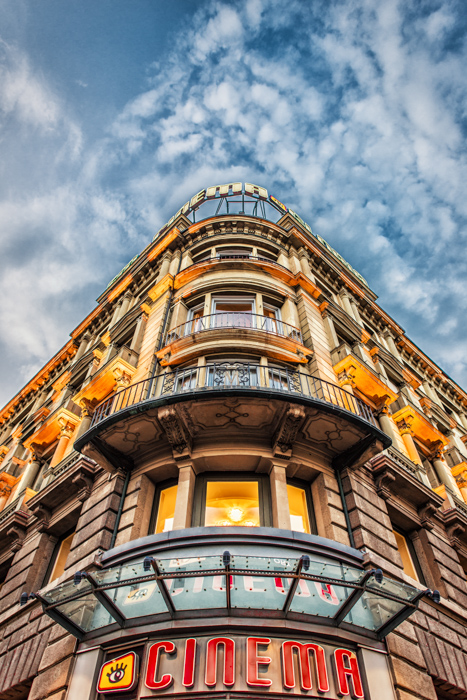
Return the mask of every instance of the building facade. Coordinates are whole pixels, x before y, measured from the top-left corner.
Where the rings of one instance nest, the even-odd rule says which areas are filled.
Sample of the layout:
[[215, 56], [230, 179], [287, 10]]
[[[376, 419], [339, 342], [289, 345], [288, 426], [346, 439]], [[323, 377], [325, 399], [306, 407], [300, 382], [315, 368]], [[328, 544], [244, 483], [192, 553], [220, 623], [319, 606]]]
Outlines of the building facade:
[[261, 187], [246, 182], [205, 188], [188, 201], [109, 285], [67, 343], [0, 412], [0, 700], [87, 700], [153, 698], [284, 698], [288, 696], [398, 700], [467, 698], [467, 394], [409, 339], [402, 328], [381, 309], [364, 279], [295, 213]]

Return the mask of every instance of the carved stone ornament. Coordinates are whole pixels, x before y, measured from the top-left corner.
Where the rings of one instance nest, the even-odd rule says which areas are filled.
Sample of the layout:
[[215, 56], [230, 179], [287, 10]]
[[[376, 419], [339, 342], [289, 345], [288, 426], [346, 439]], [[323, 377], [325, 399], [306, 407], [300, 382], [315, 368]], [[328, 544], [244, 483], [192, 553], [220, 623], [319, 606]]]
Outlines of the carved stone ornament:
[[72, 479], [72, 483], [76, 485], [79, 490], [77, 495], [77, 499], [81, 502], [84, 502], [89, 496], [92, 490], [93, 478], [88, 474], [83, 471], [79, 471]]
[[391, 495], [391, 491], [390, 486], [395, 481], [396, 477], [390, 470], [385, 470], [381, 473], [380, 473], [376, 479], [376, 489], [378, 496], [385, 500], [389, 499]]
[[464, 533], [466, 529], [464, 525], [459, 522], [455, 522], [447, 529], [447, 533], [451, 546], [457, 551], [463, 547], [462, 543], [460, 542], [459, 537]]
[[276, 433], [273, 445], [274, 454], [278, 452], [283, 456], [292, 450], [299, 428], [305, 417], [305, 411], [303, 407], [289, 404], [284, 414], [280, 425]]
[[418, 514], [420, 518], [421, 527], [429, 531], [433, 530], [434, 526], [432, 519], [437, 512], [438, 508], [434, 503], [428, 503], [418, 509]]
[[51, 513], [50, 509], [40, 504], [30, 510], [32, 513], [37, 520], [37, 532], [43, 532], [47, 531], [50, 524]]
[[181, 417], [173, 406], [159, 409], [158, 414], [158, 419], [166, 434], [168, 440], [172, 447], [175, 458], [183, 453], [191, 451], [191, 436]]
[[19, 523], [15, 523], [6, 531], [6, 536], [12, 538], [13, 540], [10, 545], [10, 549], [15, 553], [22, 548], [24, 539], [25, 539], [26, 529], [22, 527]]

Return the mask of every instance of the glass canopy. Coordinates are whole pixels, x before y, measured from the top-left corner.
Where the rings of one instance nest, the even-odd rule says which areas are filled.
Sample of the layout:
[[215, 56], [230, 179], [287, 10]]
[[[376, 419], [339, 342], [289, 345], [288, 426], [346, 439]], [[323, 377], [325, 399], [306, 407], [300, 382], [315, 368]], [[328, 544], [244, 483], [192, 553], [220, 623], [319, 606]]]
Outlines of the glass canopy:
[[292, 618], [338, 626], [353, 627], [381, 639], [412, 613], [423, 595], [436, 596], [437, 592], [421, 591], [405, 583], [384, 577], [380, 570], [367, 571], [346, 564], [312, 559], [307, 555], [297, 558], [284, 558], [232, 555], [227, 551], [220, 555], [165, 559], [150, 557], [115, 567], [91, 572], [77, 572], [73, 579], [45, 592], [35, 594], [48, 615], [81, 640], [88, 633], [116, 624], [122, 628], [137, 625], [137, 618], [164, 616], [176, 619], [205, 616], [210, 610], [212, 615], [255, 615], [256, 610], [261, 617]]

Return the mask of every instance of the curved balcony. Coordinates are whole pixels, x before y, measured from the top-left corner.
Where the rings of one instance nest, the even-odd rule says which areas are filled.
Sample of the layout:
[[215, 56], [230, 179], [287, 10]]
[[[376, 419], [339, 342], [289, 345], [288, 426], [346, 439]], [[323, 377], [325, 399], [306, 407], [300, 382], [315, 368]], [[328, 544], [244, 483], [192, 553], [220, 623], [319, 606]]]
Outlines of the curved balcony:
[[299, 371], [264, 366], [252, 363], [224, 362], [167, 372], [159, 377], [144, 380], [117, 393], [97, 406], [92, 419], [91, 428], [113, 415], [132, 407], [157, 398], [183, 397], [192, 394], [200, 394], [225, 390], [233, 393], [246, 390], [257, 393], [268, 392], [288, 395], [291, 399], [303, 397], [328, 404], [334, 408], [339, 408], [356, 416], [376, 427], [377, 423], [369, 407], [358, 398], [335, 385]]
[[304, 346], [301, 331], [297, 328], [278, 319], [250, 312], [222, 311], [188, 321], [168, 331], [161, 349], [157, 354], [162, 366], [179, 364], [194, 360], [198, 356], [209, 354], [215, 346], [216, 352], [230, 352], [233, 342], [236, 346], [240, 343], [245, 351], [257, 352], [259, 343], [266, 355], [277, 360], [288, 362], [306, 362], [307, 357], [312, 351]]
[[297, 328], [278, 319], [273, 318], [247, 312], [219, 312], [188, 321], [168, 331], [164, 341], [165, 346], [181, 338], [210, 330], [214, 330], [227, 328], [238, 329], [256, 330], [290, 339], [303, 345], [302, 332]]

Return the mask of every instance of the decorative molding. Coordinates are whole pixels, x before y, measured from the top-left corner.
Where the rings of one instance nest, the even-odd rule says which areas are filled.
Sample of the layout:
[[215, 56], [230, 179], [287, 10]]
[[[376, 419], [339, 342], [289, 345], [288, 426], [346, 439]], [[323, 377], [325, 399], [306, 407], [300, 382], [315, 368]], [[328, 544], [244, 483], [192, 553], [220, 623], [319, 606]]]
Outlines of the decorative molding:
[[305, 417], [305, 409], [301, 406], [288, 404], [286, 409], [282, 417], [280, 425], [273, 439], [273, 453], [277, 456], [284, 458], [287, 452], [291, 453], [299, 428]]
[[172, 448], [174, 457], [176, 459], [191, 453], [192, 443], [191, 436], [188, 429], [184, 423], [181, 416], [174, 406], [160, 408], [158, 411], [158, 419], [163, 429]]

